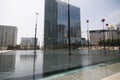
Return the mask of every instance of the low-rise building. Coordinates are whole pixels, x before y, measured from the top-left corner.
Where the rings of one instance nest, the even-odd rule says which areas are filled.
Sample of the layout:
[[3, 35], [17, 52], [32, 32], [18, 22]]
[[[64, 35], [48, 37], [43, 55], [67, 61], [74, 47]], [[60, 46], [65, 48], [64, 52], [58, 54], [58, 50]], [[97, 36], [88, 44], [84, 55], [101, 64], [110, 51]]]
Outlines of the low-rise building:
[[98, 45], [98, 42], [102, 40], [113, 39], [118, 39], [118, 35], [119, 37], [118, 32], [117, 30], [91, 30], [90, 33], [90, 44], [93, 45]]
[[[22, 38], [21, 39], [21, 49], [34, 49], [34, 42], [35, 38], [34, 37], [28, 38], [29, 37], [24, 37]], [[38, 40], [37, 38], [36, 41], [36, 45], [38, 41]]]
[[84, 38], [81, 38], [81, 44], [82, 46], [87, 45], [88, 45], [88, 41]]

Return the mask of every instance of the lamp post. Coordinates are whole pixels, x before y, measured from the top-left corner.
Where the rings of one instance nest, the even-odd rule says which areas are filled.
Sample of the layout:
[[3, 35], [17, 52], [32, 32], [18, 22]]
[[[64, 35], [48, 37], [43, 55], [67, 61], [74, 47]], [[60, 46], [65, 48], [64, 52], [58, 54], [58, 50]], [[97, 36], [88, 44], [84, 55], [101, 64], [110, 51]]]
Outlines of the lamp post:
[[[110, 24], [106, 24], [106, 27], [110, 26], [108, 25]], [[109, 48], [109, 42], [108, 44], [108, 50]], [[108, 31], [107, 34], [108, 36]]]
[[117, 31], [118, 37], [118, 47], [120, 51], [120, 41], [119, 43], [120, 39], [120, 36], [119, 38], [120, 31], [119, 27], [117, 27]]
[[36, 36], [37, 34], [37, 21], [38, 13], [34, 13], [36, 14], [36, 19], [35, 28], [35, 32], [34, 45], [34, 52], [33, 65], [33, 80], [35, 80], [35, 66], [36, 54], [37, 42]]
[[[100, 38], [99, 39], [99, 43], [101, 40], [101, 31], [99, 31]], [[100, 50], [101, 52], [101, 43], [99, 44]]]
[[86, 20], [87, 26], [87, 33], [88, 45], [88, 50], [90, 45], [89, 40], [90, 42], [89, 37], [89, 20]]
[[69, 51], [69, 55], [71, 55], [71, 42], [70, 37], [71, 39], [70, 30], [70, 3], [69, 5], [70, 0], [68, 0], [68, 43]]
[[103, 22], [103, 42], [104, 40], [103, 44], [104, 48], [103, 48], [105, 52], [105, 34], [104, 25], [105, 19], [104, 18], [100, 21]]
[[36, 39], [37, 41], [36, 37], [37, 31], [37, 23], [38, 13], [34, 13], [36, 14], [36, 19], [35, 28], [35, 32], [34, 45], [34, 53], [36, 53], [37, 43]]

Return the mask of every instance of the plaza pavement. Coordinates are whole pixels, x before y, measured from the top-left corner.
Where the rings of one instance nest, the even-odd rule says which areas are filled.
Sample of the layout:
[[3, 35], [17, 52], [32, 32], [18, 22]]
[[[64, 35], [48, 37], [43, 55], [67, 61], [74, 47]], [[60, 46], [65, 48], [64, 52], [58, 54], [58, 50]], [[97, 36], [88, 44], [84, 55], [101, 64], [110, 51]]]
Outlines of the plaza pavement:
[[120, 72], [115, 74], [102, 79], [103, 80], [120, 80]]
[[110, 64], [100, 64], [99, 66], [95, 66], [90, 68], [86, 68], [85, 70], [75, 70], [72, 72], [73, 71], [69, 72], [68, 72], [64, 74], [58, 74], [56, 77], [54, 74], [54, 76], [42, 79], [43, 80], [120, 80], [120, 62], [116, 63]]

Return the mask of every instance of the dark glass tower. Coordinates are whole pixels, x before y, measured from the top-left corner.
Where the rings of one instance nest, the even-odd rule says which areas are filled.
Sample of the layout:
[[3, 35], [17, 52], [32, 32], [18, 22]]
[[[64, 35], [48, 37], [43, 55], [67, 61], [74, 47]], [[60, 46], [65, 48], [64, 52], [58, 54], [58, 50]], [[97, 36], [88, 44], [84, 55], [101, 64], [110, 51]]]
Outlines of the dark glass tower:
[[45, 25], [44, 30], [44, 47], [47, 48], [47, 47], [51, 48], [57, 45], [57, 5], [56, 0], [45, 0], [45, 22], [44, 27]]
[[[68, 44], [68, 4], [64, 2], [57, 0], [45, 0], [45, 20], [44, 35], [44, 48], [51, 48], [58, 47], [62, 47], [66, 44]], [[70, 5], [70, 31], [71, 39], [71, 43], [75, 43], [80, 41], [81, 36], [80, 21], [80, 8], [76, 7], [77, 6]]]

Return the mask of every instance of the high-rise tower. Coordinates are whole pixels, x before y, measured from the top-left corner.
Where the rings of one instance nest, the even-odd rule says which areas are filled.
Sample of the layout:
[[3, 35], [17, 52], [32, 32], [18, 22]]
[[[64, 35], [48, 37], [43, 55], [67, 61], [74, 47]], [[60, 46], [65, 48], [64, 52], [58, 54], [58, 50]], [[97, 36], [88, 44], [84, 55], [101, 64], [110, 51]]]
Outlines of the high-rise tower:
[[[63, 45], [68, 43], [68, 4], [59, 0], [45, 0], [45, 18], [44, 33], [44, 47], [47, 48], [51, 48], [56, 47], [63, 46]], [[80, 41], [81, 35], [80, 19], [80, 8], [76, 7], [77, 6], [70, 5], [70, 27], [71, 43], [75, 43]]]
[[0, 47], [5, 47], [12, 46], [16, 46], [17, 38], [17, 27], [13, 26], [0, 25]]

